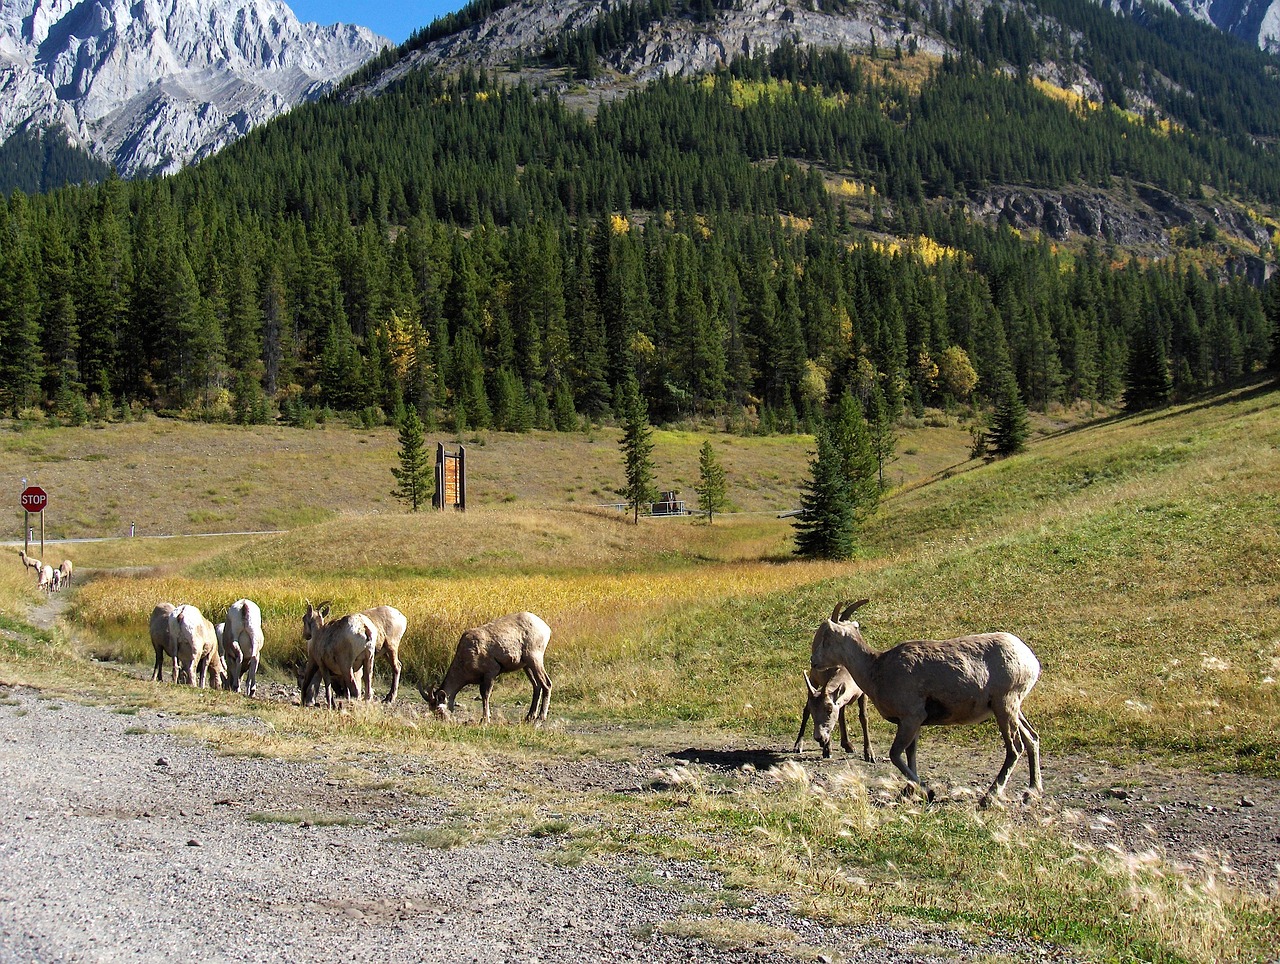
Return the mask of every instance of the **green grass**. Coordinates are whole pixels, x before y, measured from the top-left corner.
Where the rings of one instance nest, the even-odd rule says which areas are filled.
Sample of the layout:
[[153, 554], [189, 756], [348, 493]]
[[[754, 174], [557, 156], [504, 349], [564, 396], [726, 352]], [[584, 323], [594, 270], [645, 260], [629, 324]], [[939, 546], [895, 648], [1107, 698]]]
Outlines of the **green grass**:
[[[240, 594], [262, 599], [268, 617], [268, 671], [283, 679], [300, 650], [296, 621], [302, 597], [333, 596], [336, 609], [390, 601], [411, 613], [400, 711], [363, 706], [341, 716], [184, 691], [165, 704], [177, 715], [252, 711], [271, 724], [268, 734], [231, 734], [202, 723], [188, 731], [230, 753], [346, 758], [370, 750], [418, 762], [411, 790], [451, 799], [466, 821], [403, 831], [401, 842], [439, 848], [515, 833], [558, 840], [548, 859], [571, 866], [610, 853], [704, 861], [724, 871], [732, 885], [790, 893], [832, 920], [859, 920], [875, 908], [914, 920], [1062, 943], [1087, 960], [1263, 960], [1280, 942], [1275, 896], [1232, 890], [1147, 859], [1079, 849], [1053, 809], [984, 813], [960, 802], [925, 809], [847, 778], [796, 767], [716, 778], [682, 767], [641, 793], [563, 792], [542, 775], [545, 766], [737, 739], [791, 744], [813, 629], [839, 599], [871, 598], [859, 617], [870, 645], [996, 629], [1014, 631], [1038, 652], [1044, 673], [1025, 708], [1040, 731], [1048, 759], [1064, 752], [1280, 776], [1280, 391], [1262, 385], [1199, 403], [1043, 435], [1025, 455], [990, 464], [964, 463], [946, 429], [912, 429], [913, 466], [936, 466], [898, 488], [861, 532], [857, 561], [814, 567], [791, 559], [791, 527], [765, 511], [709, 526], [676, 520], [633, 527], [601, 514], [517, 502], [460, 515], [341, 515], [284, 535], [219, 543], [193, 539], [76, 550], [108, 567], [149, 565], [150, 571], [106, 578], [81, 590], [72, 620], [78, 648], [150, 665], [144, 618], [156, 600], [181, 596], [213, 612]], [[548, 727], [446, 725], [417, 714], [412, 681], [439, 676], [461, 628], [517, 607], [545, 612], [554, 627], [547, 663], [556, 685]], [[582, 503], [619, 461], [613, 438], [484, 436], [476, 459], [502, 465], [502, 494], [527, 470], [530, 491], [561, 490]], [[34, 636], [14, 617], [38, 599], [11, 566], [0, 587], [0, 679], [29, 678], [106, 692], [127, 708], [155, 705], [155, 689], [94, 666], [53, 661], [54, 635]], [[803, 473], [803, 445], [717, 436], [724, 462], [756, 473], [735, 497], [765, 505]], [[686, 480], [702, 436], [661, 432], [667, 478]], [[245, 499], [273, 490], [305, 504], [315, 493], [273, 464]], [[523, 677], [508, 676], [494, 690], [500, 718], [522, 718], [529, 691]], [[998, 756], [988, 727], [930, 736]], [[53, 455], [59, 438], [26, 432], [22, 443]], [[328, 431], [313, 433], [327, 457], [349, 444]], [[235, 482], [193, 478], [194, 491], [230, 492]], [[703, 930], [710, 941], [722, 928], [685, 922], [674, 925]], [[299, 436], [283, 432], [284, 462]], [[723, 934], [761, 942], [786, 935]], [[279, 819], [320, 823], [299, 810]]]

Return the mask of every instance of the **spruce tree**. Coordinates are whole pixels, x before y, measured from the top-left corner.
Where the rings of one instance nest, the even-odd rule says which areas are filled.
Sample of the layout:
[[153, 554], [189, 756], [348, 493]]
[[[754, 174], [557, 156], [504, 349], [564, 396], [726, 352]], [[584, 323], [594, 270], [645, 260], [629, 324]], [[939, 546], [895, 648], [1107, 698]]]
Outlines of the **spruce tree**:
[[880, 489], [877, 470], [878, 464], [872, 448], [869, 430], [860, 403], [849, 393], [845, 393], [833, 408], [829, 418], [829, 429], [843, 461], [843, 470], [849, 493], [849, 501], [856, 520], [864, 518], [874, 510], [879, 501]]
[[697, 490], [699, 506], [706, 514], [708, 525], [712, 522], [715, 511], [723, 511], [726, 499], [726, 473], [717, 456], [709, 439], [702, 444], [699, 459], [699, 479]]
[[625, 485], [623, 492], [627, 505], [633, 509], [633, 522], [638, 525], [639, 511], [642, 503], [652, 502], [656, 495], [653, 479], [654, 471], [652, 429], [648, 421], [647, 408], [634, 378], [629, 378], [622, 394], [623, 414], [623, 433], [620, 443], [623, 452], [625, 472]]
[[1007, 456], [1024, 451], [1029, 434], [1029, 423], [1026, 405], [1023, 401], [1013, 372], [1006, 371], [1002, 377], [989, 432], [986, 437], [991, 450], [996, 456]]
[[855, 519], [845, 467], [845, 458], [825, 421], [818, 428], [816, 435], [816, 454], [810, 465], [811, 474], [803, 489], [801, 497], [801, 515], [796, 523], [796, 553], [804, 557], [843, 560], [853, 556]]
[[411, 512], [415, 512], [430, 499], [432, 480], [431, 464], [424, 443], [423, 427], [415, 406], [409, 405], [400, 426], [399, 433], [400, 449], [398, 455], [400, 467], [390, 469], [398, 484], [391, 494], [409, 506]]
[[1160, 335], [1148, 324], [1140, 324], [1130, 345], [1124, 396], [1124, 407], [1131, 411], [1158, 406], [1168, 401], [1172, 388], [1167, 359]]

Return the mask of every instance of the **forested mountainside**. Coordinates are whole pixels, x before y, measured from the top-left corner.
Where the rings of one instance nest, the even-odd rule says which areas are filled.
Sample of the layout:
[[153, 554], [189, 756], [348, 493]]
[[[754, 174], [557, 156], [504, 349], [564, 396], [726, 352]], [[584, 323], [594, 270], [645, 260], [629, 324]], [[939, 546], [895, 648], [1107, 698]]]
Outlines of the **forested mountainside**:
[[[0, 209], [0, 400], [11, 414], [42, 404], [63, 419], [119, 409], [120, 401], [257, 422], [275, 414], [305, 423], [327, 408], [377, 422], [415, 404], [428, 420], [466, 427], [573, 427], [580, 415], [607, 416], [622, 385], [635, 377], [656, 420], [713, 415], [744, 431], [796, 426], [848, 389], [885, 412], [990, 394], [1010, 370], [1031, 405], [1087, 399], [1149, 403], [1227, 383], [1268, 363], [1280, 312], [1280, 288], [1251, 286], [1237, 268], [1269, 261], [1280, 185], [1271, 149], [1280, 114], [1266, 55], [1240, 47], [1248, 71], [1201, 99], [1184, 90], [1136, 111], [1116, 95], [1094, 102], [1035, 73], [1042, 51], [1068, 42], [1015, 9], [974, 17], [962, 8], [928, 30], [952, 49], [942, 58], [900, 47], [814, 49], [791, 42], [739, 54], [709, 73], [659, 79], [578, 110], [582, 89], [559, 89], [584, 28], [547, 47], [519, 84], [460, 63], [451, 74], [404, 68], [423, 37], [361, 72], [340, 95], [302, 107], [176, 177], [9, 198]], [[1094, 72], [1159, 84], [1136, 25], [1089, 7], [1069, 44]], [[982, 204], [1009, 185], [1065, 210], [1062, 236], [982, 221]], [[1154, 219], [1130, 241], [1072, 229], [1069, 201], [1092, 197], [1103, 215], [1147, 206]], [[1194, 73], [1175, 22], [1173, 40], [1151, 41], [1163, 77]], [[663, 16], [697, 17], [684, 5]], [[1240, 108], [1215, 125], [1233, 97]]]

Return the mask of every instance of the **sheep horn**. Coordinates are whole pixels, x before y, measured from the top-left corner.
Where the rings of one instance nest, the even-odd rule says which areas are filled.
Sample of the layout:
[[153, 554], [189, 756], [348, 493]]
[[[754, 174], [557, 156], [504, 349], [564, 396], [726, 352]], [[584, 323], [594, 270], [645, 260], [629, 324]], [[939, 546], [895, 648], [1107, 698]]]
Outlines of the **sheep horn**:
[[807, 671], [803, 671], [802, 675], [803, 675], [809, 695], [812, 697], [817, 697], [820, 691], [813, 684]]
[[868, 604], [870, 600], [865, 598], [849, 604], [837, 621], [842, 622], [846, 621], [859, 609]]

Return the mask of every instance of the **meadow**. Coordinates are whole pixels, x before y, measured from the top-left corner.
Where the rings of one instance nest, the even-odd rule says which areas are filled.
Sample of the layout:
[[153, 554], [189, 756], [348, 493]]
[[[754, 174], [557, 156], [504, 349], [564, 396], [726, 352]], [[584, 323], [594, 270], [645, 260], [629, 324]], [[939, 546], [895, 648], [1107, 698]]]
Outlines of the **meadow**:
[[[164, 705], [191, 716], [191, 733], [237, 753], [322, 754], [360, 774], [359, 756], [392, 752], [422, 764], [415, 792], [456, 795], [469, 816], [455, 843], [508, 831], [550, 808], [563, 820], [563, 860], [622, 850], [704, 860], [739, 884], [789, 893], [812, 912], [845, 921], [883, 912], [919, 923], [1060, 942], [1085, 960], [1266, 960], [1280, 943], [1276, 896], [1173, 867], [1164, 860], [1082, 847], [1063, 810], [1013, 802], [1007, 811], [979, 812], [960, 787], [947, 805], [927, 807], [897, 795], [900, 780], [850, 763], [826, 768], [790, 760], [770, 770], [669, 766], [639, 795], [593, 787], [568, 795], [550, 787], [492, 796], [482, 788], [587, 760], [651, 759], [653, 747], [790, 747], [812, 631], [838, 599], [871, 598], [859, 617], [868, 641], [879, 649], [904, 639], [1006, 629], [1029, 641], [1044, 672], [1025, 708], [1042, 735], [1047, 768], [1064, 756], [1106, 764], [1140, 759], [1170, 768], [1280, 778], [1280, 550], [1280, 390], [1262, 383], [1192, 404], [1042, 432], [1026, 454], [991, 464], [965, 461], [963, 433], [955, 426], [918, 430], [890, 471], [897, 485], [859, 535], [859, 557], [849, 564], [802, 562], [790, 557], [791, 527], [774, 514], [793, 503], [807, 452], [805, 440], [733, 440], [729, 495], [744, 512], [715, 521], [643, 520], [640, 527], [584, 503], [617, 470], [617, 443], [603, 437], [487, 438], [483, 450], [525, 487], [486, 481], [467, 515], [344, 511], [320, 483], [337, 481], [335, 447], [359, 462], [348, 475], [386, 491], [394, 443], [362, 433], [288, 433], [164, 425], [165, 438], [186, 452], [236, 430], [256, 440], [266, 464], [244, 478], [246, 507], [266, 524], [258, 487], [275, 487], [284, 517], [311, 520], [277, 535], [78, 543], [64, 550], [96, 577], [79, 585], [67, 616], [50, 634], [30, 631], [23, 619], [36, 597], [16, 563], [0, 570], [0, 681], [27, 682], [130, 705]], [[246, 594], [261, 604], [267, 624], [267, 675], [284, 689], [301, 654], [301, 600], [332, 599], [336, 611], [389, 602], [409, 615], [402, 703], [337, 714], [140, 683], [152, 660], [145, 619], [156, 600], [190, 601], [212, 614]], [[413, 685], [437, 680], [463, 627], [527, 607], [551, 623], [552, 725], [447, 726], [423, 715]], [[927, 733], [921, 764], [941, 778], [938, 746], [972, 756], [984, 780], [999, 760], [993, 727]], [[667, 476], [690, 488], [700, 439], [693, 433], [662, 433]], [[188, 514], [198, 510], [200, 490], [227, 485], [173, 455], [171, 486]], [[80, 463], [87, 492], [105, 488], [89, 471], [159, 458], [152, 445]], [[270, 736], [230, 734], [206, 723], [209, 714], [252, 713], [271, 722]], [[523, 677], [498, 682], [495, 707], [508, 721], [520, 718], [529, 694]], [[49, 454], [68, 444], [58, 433], [9, 436]], [[882, 751], [890, 728], [876, 721]], [[566, 477], [578, 488], [554, 497]]]

